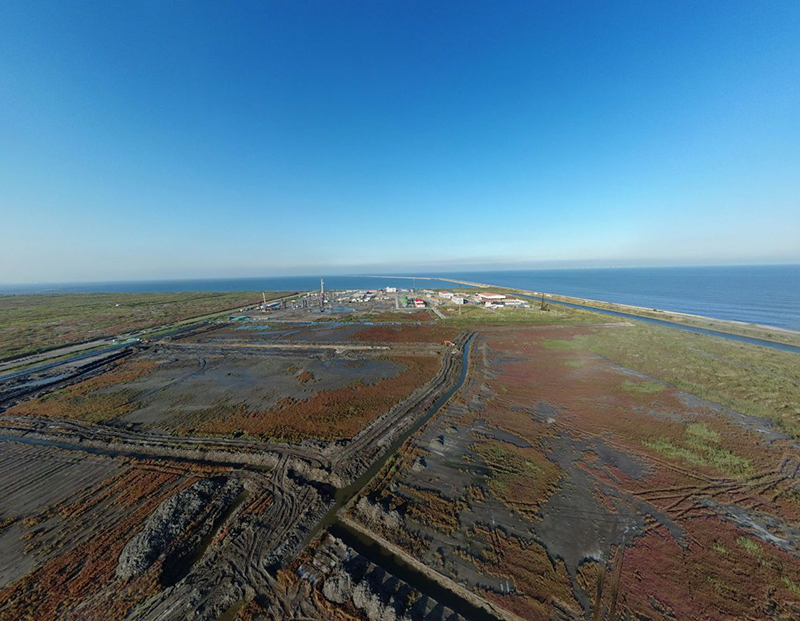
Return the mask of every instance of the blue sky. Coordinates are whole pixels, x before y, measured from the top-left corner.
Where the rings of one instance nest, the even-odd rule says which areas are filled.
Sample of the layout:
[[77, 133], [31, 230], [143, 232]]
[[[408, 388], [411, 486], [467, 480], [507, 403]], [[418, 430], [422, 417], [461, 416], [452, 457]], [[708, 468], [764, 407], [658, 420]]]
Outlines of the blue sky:
[[386, 270], [573, 265], [666, 265], [800, 261], [800, 2], [354, 2], [214, 2], [149, 0], [138, 2], [9, 2], [0, 4], [0, 203], [4, 233], [0, 247], [0, 282], [239, 276]]

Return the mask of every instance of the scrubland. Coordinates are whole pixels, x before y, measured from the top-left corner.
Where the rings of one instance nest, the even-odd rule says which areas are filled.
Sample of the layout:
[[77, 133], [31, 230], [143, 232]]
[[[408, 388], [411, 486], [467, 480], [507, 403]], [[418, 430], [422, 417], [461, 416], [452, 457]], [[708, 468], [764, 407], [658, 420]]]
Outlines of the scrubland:
[[[258, 293], [236, 292], [232, 293], [111, 293], [12, 295], [0, 295], [0, 359], [86, 340], [113, 336], [139, 330], [161, 326], [188, 319], [256, 303], [260, 297]], [[270, 298], [279, 297], [281, 293], [271, 293]]]

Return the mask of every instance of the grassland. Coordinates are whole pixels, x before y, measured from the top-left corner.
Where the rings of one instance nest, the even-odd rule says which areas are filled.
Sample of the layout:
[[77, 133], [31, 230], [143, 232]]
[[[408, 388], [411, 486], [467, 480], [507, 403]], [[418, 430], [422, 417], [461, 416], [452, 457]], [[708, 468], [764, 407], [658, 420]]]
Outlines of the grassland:
[[663, 327], [637, 324], [575, 336], [572, 340], [550, 340], [545, 345], [550, 349], [586, 349], [601, 355], [626, 367], [660, 379], [688, 392], [732, 408], [743, 413], [773, 421], [788, 434], [800, 438], [800, 358], [796, 354], [749, 345]]
[[[251, 292], [227, 293], [119, 293], [32, 295], [0, 295], [0, 359], [92, 339], [119, 335], [133, 331], [151, 328], [252, 304], [258, 301], [259, 295]], [[269, 298], [280, 297], [283, 293], [271, 293]]]
[[[464, 386], [384, 466], [350, 509], [350, 517], [447, 578], [522, 618], [790, 618], [800, 607], [800, 497], [796, 489], [798, 451], [765, 420], [798, 437], [800, 413], [800, 363], [795, 355], [553, 305], [546, 313], [535, 305], [529, 309], [443, 308], [449, 319], [417, 325], [310, 326], [260, 322], [247, 331], [238, 323], [183, 340], [151, 342], [105, 373], [13, 407], [8, 413], [138, 425], [178, 436], [216, 436], [287, 440], [287, 454], [316, 454], [319, 441], [346, 441], [437, 373], [442, 347], [430, 346], [475, 327]], [[0, 598], [0, 619], [7, 610], [19, 617], [39, 608], [46, 616], [63, 616], [69, 602], [84, 598], [87, 613], [111, 607], [125, 615], [144, 597], [160, 589], [154, 571], [119, 589], [113, 570], [123, 540], [167, 494], [189, 483], [172, 466], [148, 466], [144, 475], [114, 474], [114, 494], [87, 484], [84, 502], [58, 505], [68, 520], [97, 498], [128, 513], [111, 515], [89, 544], [46, 561]], [[292, 495], [299, 481], [284, 479], [282, 495], [258, 496], [222, 534], [243, 532], [270, 508], [280, 521], [307, 509], [312, 494]], [[400, 344], [350, 353], [242, 350], [247, 342], [286, 340], [290, 344]], [[286, 540], [285, 530], [256, 540], [246, 563]], [[243, 617], [262, 613], [270, 603], [261, 590], [258, 605], [247, 603]], [[51, 528], [42, 511], [23, 525], [29, 530]], [[394, 314], [360, 316], [391, 322]]]
[[351, 340], [355, 340], [363, 342], [423, 343], [440, 343], [444, 341], [451, 341], [457, 337], [461, 330], [438, 324], [433, 325], [390, 326], [384, 325], [369, 326], [350, 336]]
[[543, 311], [536, 305], [529, 308], [506, 308], [494, 309], [472, 305], [448, 306], [440, 309], [447, 319], [442, 322], [446, 325], [461, 326], [524, 325], [556, 325], [610, 322], [622, 321], [618, 318], [602, 316], [589, 312], [562, 306], [550, 305], [548, 311]]

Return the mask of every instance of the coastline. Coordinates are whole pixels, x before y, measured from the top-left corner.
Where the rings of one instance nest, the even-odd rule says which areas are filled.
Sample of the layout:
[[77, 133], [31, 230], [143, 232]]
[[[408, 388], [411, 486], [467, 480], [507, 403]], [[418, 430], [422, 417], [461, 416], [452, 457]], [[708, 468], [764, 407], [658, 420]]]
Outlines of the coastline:
[[409, 277], [404, 278], [420, 280], [433, 280], [444, 281], [495, 292], [512, 293], [537, 297], [545, 296], [547, 300], [572, 304], [587, 308], [615, 312], [677, 324], [679, 326], [686, 326], [768, 341], [784, 345], [800, 347], [800, 332], [782, 328], [733, 320], [727, 320], [686, 313], [576, 297], [540, 291], [529, 290], [441, 277]]
[[549, 295], [548, 299], [564, 301], [602, 310], [611, 310], [683, 325], [765, 340], [777, 343], [800, 346], [800, 332], [778, 327], [733, 320], [725, 320], [699, 315], [602, 301], [550, 294], [544, 294]]

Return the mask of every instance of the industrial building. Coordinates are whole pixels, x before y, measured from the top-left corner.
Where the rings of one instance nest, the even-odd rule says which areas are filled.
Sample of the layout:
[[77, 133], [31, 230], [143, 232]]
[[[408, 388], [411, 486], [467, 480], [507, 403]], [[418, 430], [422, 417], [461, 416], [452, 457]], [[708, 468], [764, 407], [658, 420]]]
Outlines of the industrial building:
[[505, 299], [506, 297], [505, 295], [493, 293], [479, 293], [476, 297], [482, 302], [497, 302]]

